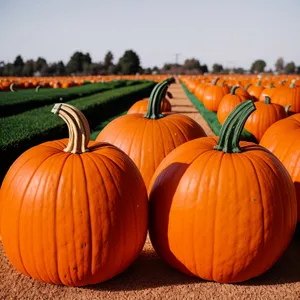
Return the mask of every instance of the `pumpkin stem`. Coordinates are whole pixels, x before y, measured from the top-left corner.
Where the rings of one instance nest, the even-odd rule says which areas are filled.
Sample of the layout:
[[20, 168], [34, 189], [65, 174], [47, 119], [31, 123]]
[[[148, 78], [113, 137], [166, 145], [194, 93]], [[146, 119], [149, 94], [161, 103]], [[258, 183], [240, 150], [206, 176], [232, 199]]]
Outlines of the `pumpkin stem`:
[[250, 84], [252, 83], [248, 84], [245, 88], [246, 92], [252, 84]]
[[220, 131], [218, 143], [214, 148], [215, 150], [222, 151], [225, 153], [235, 153], [242, 152], [241, 147], [240, 149], [239, 142], [240, 138], [245, 122], [252, 112], [256, 110], [255, 106], [251, 100], [247, 100], [247, 101], [240, 103], [230, 114], [227, 118]]
[[270, 88], [275, 88], [275, 86], [272, 82], [270, 85]]
[[166, 94], [169, 84], [173, 83], [175, 79], [171, 77], [157, 84], [152, 91], [149, 99], [148, 108], [147, 112], [144, 117], [150, 119], [158, 119], [164, 117], [164, 116], [161, 111], [161, 103]]
[[258, 87], [262, 86], [261, 85], [261, 81], [260, 79], [256, 85]]
[[290, 88], [295, 88], [295, 85], [296, 79], [294, 79], [291, 81]]
[[219, 77], [217, 77], [212, 81], [212, 85], [216, 85], [219, 79]]
[[88, 122], [82, 112], [75, 107], [68, 104], [62, 103], [58, 103], [54, 105], [51, 111], [52, 113], [56, 114], [65, 121], [68, 127], [69, 133], [69, 141], [67, 146], [64, 150], [65, 152], [76, 153], [83, 153], [89, 151], [87, 146], [90, 140], [90, 130]]
[[269, 96], [265, 96], [265, 100], [264, 103], [266, 104], [270, 104], [271, 99], [270, 98]]
[[285, 107], [285, 111], [287, 115], [288, 117], [289, 115], [289, 109], [290, 109], [292, 105], [290, 104]]
[[240, 87], [237, 85], [232, 87], [230, 93], [232, 94], [230, 95], [235, 95], [235, 91]]

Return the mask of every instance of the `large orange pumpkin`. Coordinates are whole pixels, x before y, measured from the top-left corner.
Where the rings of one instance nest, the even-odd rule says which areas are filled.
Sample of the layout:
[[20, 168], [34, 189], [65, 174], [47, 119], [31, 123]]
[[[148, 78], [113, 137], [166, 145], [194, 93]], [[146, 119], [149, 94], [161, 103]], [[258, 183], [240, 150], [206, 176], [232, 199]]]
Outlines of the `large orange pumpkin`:
[[300, 114], [295, 114], [295, 115], [279, 121], [272, 125], [265, 133], [260, 141], [260, 145], [265, 147], [278, 157], [285, 167], [291, 176], [295, 186], [296, 190], [298, 206], [298, 222], [300, 222]]
[[280, 105], [285, 107], [289, 105], [291, 106], [288, 112], [292, 114], [296, 113], [300, 113], [300, 86], [295, 85], [295, 81], [293, 81], [289, 87], [282, 87], [276, 90], [273, 95], [272, 100], [272, 102]]
[[237, 106], [221, 128], [220, 137], [207, 137], [187, 142], [173, 151], [161, 162], [151, 181], [149, 225], [150, 238], [157, 253], [170, 265], [187, 274], [219, 282], [241, 282], [257, 276], [267, 271], [280, 257], [288, 246], [293, 236], [296, 224], [296, 197], [293, 183], [286, 169], [277, 158], [263, 147], [249, 142], [239, 142], [241, 132], [247, 117], [256, 108], [251, 101], [246, 101]]
[[255, 102], [256, 110], [247, 120], [245, 124], [245, 129], [254, 135], [254, 136], [259, 143], [263, 135], [268, 128], [274, 123], [288, 116], [288, 112], [287, 111], [289, 107], [285, 108], [280, 105], [271, 103], [270, 97], [266, 96], [265, 98], [265, 102], [260, 102], [262, 101]]
[[219, 105], [217, 113], [218, 121], [219, 119], [220, 124], [223, 124], [228, 116], [233, 110], [237, 105], [246, 100], [250, 100], [249, 99], [247, 95], [247, 92], [243, 93], [242, 91], [240, 95], [236, 94], [238, 90], [244, 91], [239, 86], [235, 86], [231, 89], [230, 94], [226, 94], [222, 99]]
[[203, 96], [203, 103], [206, 108], [207, 109], [211, 111], [217, 112], [218, 108], [219, 105], [223, 97], [228, 93], [229, 93], [229, 90], [227, 90], [226, 86], [219, 86], [218, 87], [217, 82], [220, 78], [216, 78], [212, 83], [212, 85], [208, 86], [205, 90]]
[[155, 170], [166, 155], [180, 145], [190, 140], [200, 137], [206, 136], [205, 132], [199, 124], [189, 117], [182, 114], [162, 113], [160, 109], [162, 98], [168, 86], [168, 82], [164, 81], [155, 86], [150, 96], [147, 114], [128, 114], [115, 119], [104, 128], [97, 137], [95, 141], [108, 142], [113, 144], [123, 150], [134, 161], [141, 173], [147, 188]]
[[148, 208], [147, 193], [142, 177], [131, 159], [115, 146], [105, 143], [89, 142], [89, 126], [82, 113], [73, 107], [65, 104], [57, 104], [52, 110], [68, 123], [70, 138], [43, 143], [24, 152], [12, 165], [5, 177], [1, 189], [2, 209], [1, 232], [4, 249], [11, 263], [24, 274], [44, 282], [74, 286], [79, 286], [98, 283], [109, 279], [123, 271], [136, 259], [144, 244], [146, 236]]

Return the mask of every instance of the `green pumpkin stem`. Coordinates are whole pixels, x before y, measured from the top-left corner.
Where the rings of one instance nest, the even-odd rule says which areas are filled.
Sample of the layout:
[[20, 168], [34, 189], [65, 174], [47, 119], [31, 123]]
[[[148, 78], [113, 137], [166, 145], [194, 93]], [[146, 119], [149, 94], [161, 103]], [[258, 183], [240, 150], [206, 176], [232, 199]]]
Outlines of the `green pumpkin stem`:
[[270, 88], [275, 88], [275, 86], [272, 82], [270, 85]]
[[144, 117], [150, 119], [158, 119], [164, 117], [164, 116], [161, 112], [161, 103], [166, 94], [167, 89], [169, 84], [171, 83], [171, 82], [170, 78], [169, 80], [167, 79], [157, 84], [152, 91], [149, 100], [147, 112]]
[[220, 131], [219, 139], [217, 144], [214, 148], [215, 150], [222, 151], [225, 153], [238, 153], [242, 151], [239, 145], [240, 137], [246, 121], [252, 112], [253, 112], [257, 109], [251, 100], [247, 100], [247, 101], [240, 103], [230, 114], [227, 118]]
[[230, 93], [232, 94], [230, 95], [235, 95], [235, 91], [240, 87], [237, 85], [232, 87]]
[[271, 102], [271, 100], [269, 96], [265, 96], [265, 100], [264, 103], [266, 104], [270, 104]]
[[246, 91], [248, 91], [249, 87], [253, 85], [251, 84], [252, 83], [248, 84], [245, 88]]
[[212, 85], [216, 85], [219, 79], [219, 77], [217, 77], [212, 81]]

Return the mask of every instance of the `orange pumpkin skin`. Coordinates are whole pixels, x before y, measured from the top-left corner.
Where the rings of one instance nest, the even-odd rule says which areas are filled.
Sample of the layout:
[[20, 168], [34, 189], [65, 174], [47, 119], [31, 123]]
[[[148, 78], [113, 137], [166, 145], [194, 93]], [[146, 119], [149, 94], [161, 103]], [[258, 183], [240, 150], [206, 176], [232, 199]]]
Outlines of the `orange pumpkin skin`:
[[207, 84], [205, 83], [202, 83], [198, 84], [195, 90], [195, 95], [198, 99], [201, 103], [202, 102], [204, 93], [206, 88], [207, 88]]
[[217, 117], [221, 125], [223, 124], [228, 116], [233, 110], [237, 105], [246, 100], [250, 100], [249, 99], [247, 95], [247, 92], [243, 93], [244, 92], [240, 92], [240, 96], [237, 91], [243, 91], [243, 89], [237, 87], [233, 87], [230, 94], [226, 94], [222, 99], [219, 105], [217, 113]]
[[[132, 105], [128, 111], [127, 110], [127, 114], [140, 113], [146, 113], [147, 111], [149, 100], [150, 99], [144, 99], [139, 101], [138, 101]], [[161, 111], [164, 112], [170, 112], [172, 111], [172, 107], [170, 102], [169, 100], [165, 98], [162, 102], [161, 105]]]
[[100, 133], [97, 137], [95, 141], [107, 142], [116, 146], [122, 150], [133, 160], [140, 171], [147, 187], [148, 187], [153, 174], [156, 169], [165, 156], [180, 145], [190, 140], [206, 136], [205, 132], [199, 124], [187, 116], [180, 114], [164, 113], [165, 117], [156, 120], [144, 118], [144, 114], [131, 114], [119, 117], [108, 124]]
[[247, 120], [245, 124], [245, 129], [255, 136], [257, 141], [259, 142], [266, 131], [271, 125], [278, 121], [287, 117], [287, 114], [285, 110], [281, 105], [275, 104], [266, 104], [260, 101], [255, 102], [256, 110]]
[[247, 92], [251, 95], [253, 100], [256, 101], [258, 101], [263, 90], [264, 90], [263, 85], [262, 87], [260, 83], [256, 84], [258, 85], [250, 85], [250, 86], [247, 90]]
[[296, 225], [296, 201], [295, 190], [289, 174], [277, 158], [264, 148], [253, 143], [239, 142], [243, 153], [226, 153], [213, 149], [217, 144], [217, 137], [206, 137], [188, 142], [178, 147], [163, 160], [157, 169], [151, 181], [149, 232], [152, 243], [156, 251], [167, 263], [185, 273], [205, 279], [220, 282], [241, 282], [260, 275], [269, 269], [281, 256], [291, 241]]
[[274, 154], [283, 164], [286, 168], [292, 178], [295, 186], [298, 206], [297, 207], [298, 222], [300, 222], [300, 114], [296, 114], [281, 121], [279, 121], [272, 125], [265, 133], [260, 141], [260, 145], [266, 148]]
[[289, 108], [289, 113], [293, 114], [296, 113], [300, 113], [300, 87], [293, 84], [292, 83], [291, 87], [282, 87], [276, 90], [273, 95], [272, 102], [280, 105], [285, 107], [289, 105], [291, 105], [290, 110]]
[[219, 105], [223, 97], [227, 94], [225, 91], [224, 87], [219, 86], [215, 85], [211, 85], [206, 88], [203, 95], [203, 103], [206, 108], [207, 109], [214, 112], [217, 112]]
[[[130, 159], [121, 151], [112, 145], [89, 143], [89, 152], [78, 154], [64, 152], [68, 139], [43, 143], [28, 150], [15, 161], [4, 178], [1, 195], [3, 201], [1, 227], [2, 240], [5, 252], [12, 264], [22, 273], [44, 282], [74, 286], [79, 286], [98, 283], [109, 279], [126, 269], [136, 258], [144, 245], [147, 229], [148, 202], [146, 189], [139, 171]], [[134, 195], [130, 187], [134, 187]]]

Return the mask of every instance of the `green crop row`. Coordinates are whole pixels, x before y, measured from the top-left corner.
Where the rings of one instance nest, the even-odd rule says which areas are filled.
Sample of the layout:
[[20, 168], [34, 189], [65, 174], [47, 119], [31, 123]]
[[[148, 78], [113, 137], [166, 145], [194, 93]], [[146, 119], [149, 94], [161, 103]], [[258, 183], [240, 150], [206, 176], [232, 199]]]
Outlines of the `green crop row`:
[[[188, 90], [185, 84], [181, 83], [182, 86], [185, 92], [189, 99], [201, 114], [204, 119], [208, 124], [216, 136], [219, 136], [220, 128], [221, 130], [221, 125], [219, 121], [218, 122], [217, 114], [214, 112], [210, 111], [206, 109], [202, 102], [200, 102], [196, 96]], [[244, 140], [253, 142], [257, 143], [257, 142], [254, 136], [249, 132], [244, 129], [241, 136], [241, 140]]]
[[[62, 119], [51, 113], [52, 105], [47, 106], [27, 111], [21, 114], [0, 119], [0, 133], [1, 137], [0, 144], [1, 168], [0, 173], [0, 182], [9, 167], [18, 156], [26, 150], [33, 146], [49, 140], [58, 139], [68, 136], [67, 126]], [[125, 111], [136, 101], [149, 96], [151, 91], [155, 85], [155, 82], [145, 82], [141, 84], [119, 88], [101, 93], [73, 100], [67, 103], [76, 107], [84, 113], [89, 122], [91, 129], [95, 127], [100, 123], [105, 121], [112, 117]]]
[[0, 117], [4, 117], [17, 114], [28, 110], [61, 101], [65, 102], [81, 97], [86, 96], [116, 88], [124, 86], [133, 85], [138, 83], [142, 83], [142, 81], [131, 81], [122, 80], [118, 81], [114, 81], [107, 83], [98, 83], [90, 84], [64, 89], [41, 89], [38, 93], [34, 90], [25, 90], [17, 92], [6, 92], [0, 93]]

